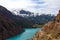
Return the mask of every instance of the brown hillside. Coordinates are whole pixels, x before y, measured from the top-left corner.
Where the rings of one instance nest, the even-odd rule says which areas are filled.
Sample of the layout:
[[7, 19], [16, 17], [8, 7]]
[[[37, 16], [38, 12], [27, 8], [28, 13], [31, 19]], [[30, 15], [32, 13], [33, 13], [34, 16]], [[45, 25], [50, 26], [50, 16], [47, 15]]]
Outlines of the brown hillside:
[[60, 22], [60, 9], [56, 17], [56, 21], [59, 22]]
[[60, 40], [60, 9], [59, 12], [57, 16], [56, 15], [56, 20], [55, 21], [51, 21], [47, 23], [44, 25], [43, 24], [42, 30], [41, 30], [37, 32], [36, 33], [32, 39], [29, 40]]

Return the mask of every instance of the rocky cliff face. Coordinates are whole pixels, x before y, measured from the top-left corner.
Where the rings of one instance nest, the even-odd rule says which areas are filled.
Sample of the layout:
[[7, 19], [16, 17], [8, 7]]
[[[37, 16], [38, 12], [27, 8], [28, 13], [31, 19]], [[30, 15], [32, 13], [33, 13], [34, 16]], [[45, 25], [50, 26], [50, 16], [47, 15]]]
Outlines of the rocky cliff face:
[[59, 12], [56, 17], [56, 21], [59, 22], [60, 22], [60, 9]]
[[43, 26], [41, 30], [37, 32], [36, 33], [32, 39], [29, 40], [60, 40], [60, 9], [59, 12], [57, 16], [56, 15], [56, 20], [55, 21], [51, 21], [47, 23], [44, 25]]
[[4, 15], [3, 13], [5, 13], [3, 12], [7, 10], [1, 6], [0, 7], [0, 40], [4, 40], [9, 37], [12, 36], [13, 36], [24, 31], [22, 27], [21, 29], [21, 27], [16, 25], [15, 22], [12, 22], [14, 21], [5, 16], [8, 14]]

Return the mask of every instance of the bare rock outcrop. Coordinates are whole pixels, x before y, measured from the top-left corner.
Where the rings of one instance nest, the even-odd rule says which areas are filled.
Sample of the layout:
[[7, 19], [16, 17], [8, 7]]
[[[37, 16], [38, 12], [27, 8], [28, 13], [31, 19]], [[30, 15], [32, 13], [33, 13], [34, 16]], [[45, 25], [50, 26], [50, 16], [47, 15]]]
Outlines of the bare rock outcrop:
[[56, 17], [55, 21], [51, 21], [47, 23], [44, 25], [43, 26], [41, 30], [37, 32], [36, 33], [33, 38], [29, 39], [32, 40], [60, 40], [60, 9], [59, 12]]
[[56, 17], [56, 21], [59, 22], [60, 22], [60, 9]]

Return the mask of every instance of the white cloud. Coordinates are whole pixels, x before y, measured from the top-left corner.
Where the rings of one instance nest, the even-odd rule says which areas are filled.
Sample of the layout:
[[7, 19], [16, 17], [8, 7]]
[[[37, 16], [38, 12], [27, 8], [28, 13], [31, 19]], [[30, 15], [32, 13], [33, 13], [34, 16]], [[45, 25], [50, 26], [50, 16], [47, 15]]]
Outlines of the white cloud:
[[42, 1], [46, 3], [42, 4], [38, 4], [36, 5], [40, 7], [38, 8], [35, 7], [36, 11], [40, 13], [52, 14], [56, 15], [58, 11], [60, 8], [60, 0], [44, 0]]
[[[30, 2], [31, 1], [23, 0], [14, 0], [16, 1], [10, 0], [6, 0], [0, 3], [8, 8], [24, 8], [28, 6], [30, 5]], [[28, 5], [28, 4], [29, 4], [29, 5]]]
[[23, 9], [28, 10], [34, 12], [36, 12], [37, 14], [37, 12], [41, 14], [43, 13], [48, 14], [55, 14], [55, 16], [57, 12], [60, 8], [60, 0], [1, 0], [0, 3], [0, 5], [2, 5], [9, 9], [14, 9], [12, 8], [19, 9]]

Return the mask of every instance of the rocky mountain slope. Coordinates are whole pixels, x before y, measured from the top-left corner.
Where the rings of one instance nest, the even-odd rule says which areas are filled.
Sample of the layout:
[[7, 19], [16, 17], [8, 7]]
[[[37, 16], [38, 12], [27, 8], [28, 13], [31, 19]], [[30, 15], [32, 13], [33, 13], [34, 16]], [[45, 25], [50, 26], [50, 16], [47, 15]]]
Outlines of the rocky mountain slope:
[[47, 23], [44, 25], [43, 26], [41, 30], [37, 32], [36, 33], [33, 38], [29, 39], [32, 40], [60, 40], [60, 9], [59, 12], [56, 17], [55, 21], [51, 21]]
[[[7, 16], [9, 13], [7, 11], [9, 11], [1, 6], [0, 6], [0, 40], [5, 40], [7, 38], [11, 36], [13, 36], [24, 31], [23, 28], [21, 28], [21, 26], [17, 26], [16, 23], [12, 20], [8, 18], [8, 16]], [[4, 14], [6, 12], [6, 14]], [[7, 10], [7, 11], [6, 10]]]

